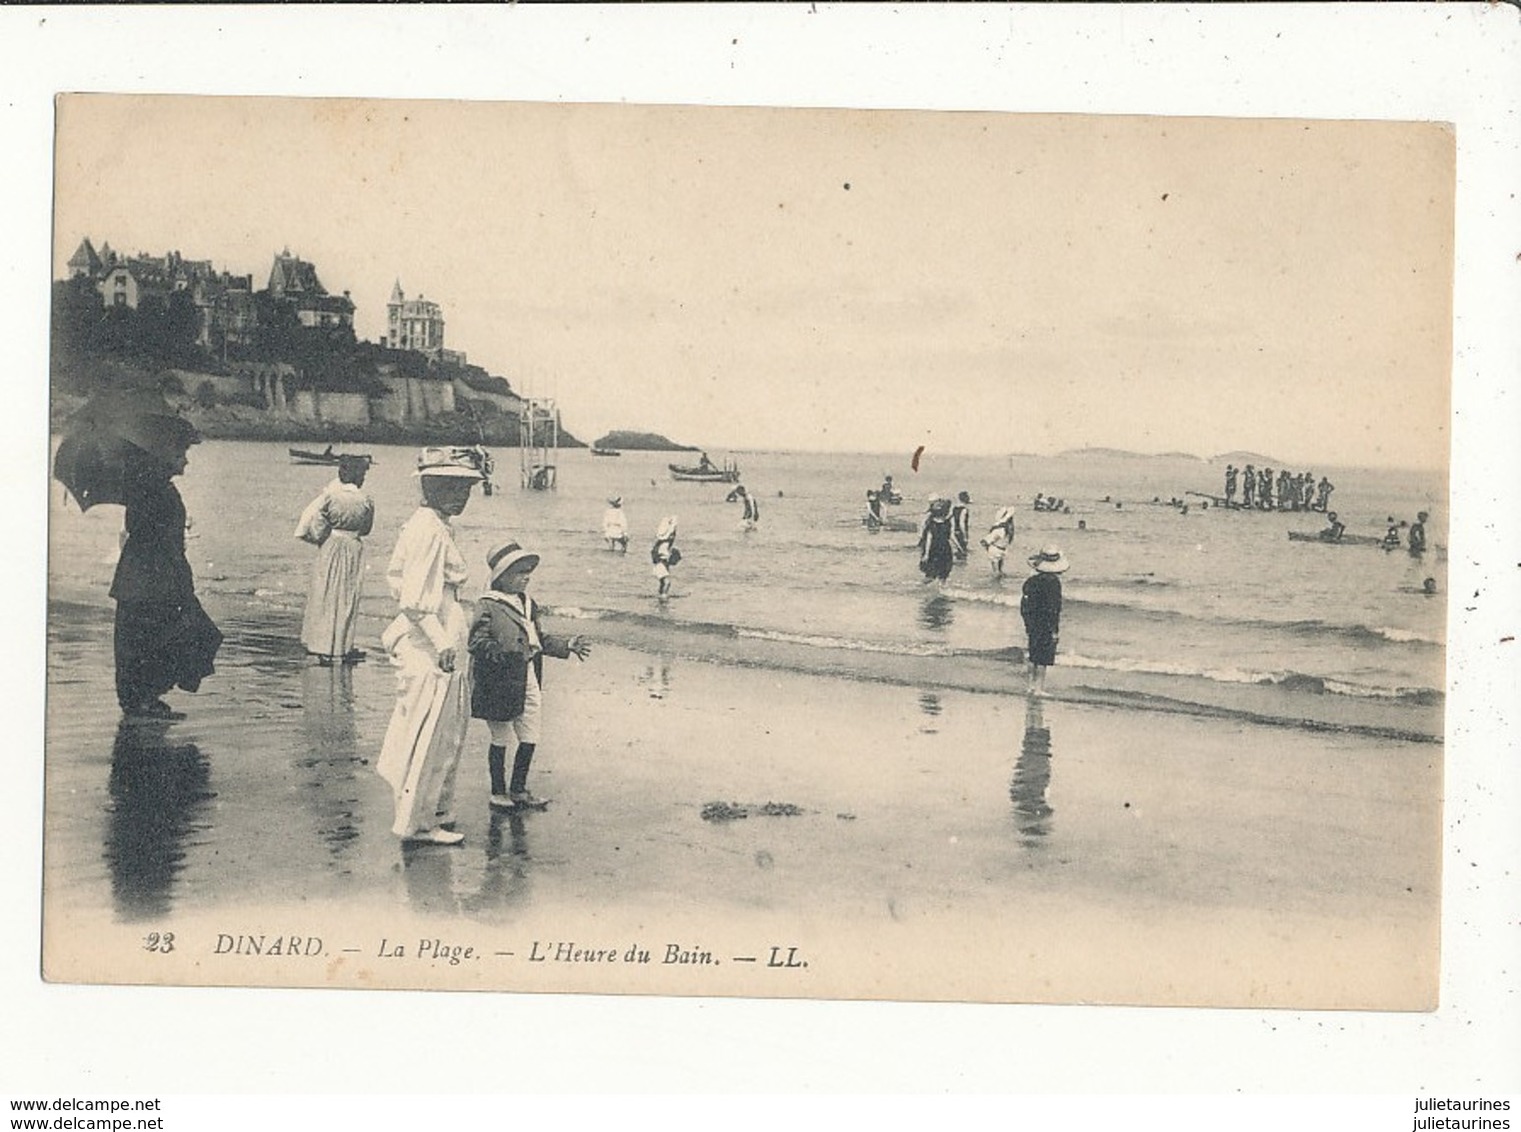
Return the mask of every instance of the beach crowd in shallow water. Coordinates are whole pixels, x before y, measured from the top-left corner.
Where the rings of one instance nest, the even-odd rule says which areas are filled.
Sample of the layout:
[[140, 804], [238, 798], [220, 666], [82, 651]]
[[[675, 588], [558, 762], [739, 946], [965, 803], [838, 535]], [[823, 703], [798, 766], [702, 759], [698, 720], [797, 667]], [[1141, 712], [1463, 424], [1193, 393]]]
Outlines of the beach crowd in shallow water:
[[[487, 558], [488, 586], [471, 615], [461, 593], [472, 571], [455, 544], [449, 520], [464, 510], [475, 484], [485, 482], [486, 469], [478, 449], [424, 449], [414, 473], [423, 502], [403, 526], [385, 572], [395, 615], [381, 639], [397, 675], [398, 691], [377, 769], [391, 787], [397, 809], [392, 831], [405, 840], [454, 845], [454, 778], [472, 717], [486, 722], [491, 740], [487, 750], [491, 807], [511, 812], [544, 808], [528, 781], [541, 730], [544, 657], [586, 659], [591, 648], [580, 636], [561, 637], [546, 629], [538, 603], [526, 593], [538, 557], [533, 548], [497, 540]], [[364, 655], [353, 643], [364, 540], [374, 524], [374, 508], [363, 488], [367, 462], [339, 460], [337, 478], [303, 511], [295, 535], [316, 547], [301, 634], [302, 643], [318, 664], [350, 664]], [[161, 697], [174, 686], [192, 690], [209, 671], [220, 638], [194, 602], [193, 585], [187, 594], [118, 596], [117, 661], [123, 712], [130, 716], [177, 718]], [[184, 452], [139, 477], [152, 488], [128, 498], [127, 544], [121, 557], [140, 576], [185, 579], [184, 520], [175, 518], [173, 478], [185, 469]], [[1031, 693], [1044, 694], [1046, 669], [1056, 661], [1062, 610], [1061, 577], [1070, 565], [1061, 547], [1048, 543], [1029, 556], [1030, 570], [1019, 594]], [[926, 585], [943, 585], [972, 552], [971, 493], [932, 497], [916, 526], [918, 564]], [[676, 515], [664, 515], [648, 548], [656, 597], [667, 599], [681, 558]], [[996, 580], [1002, 577], [1007, 556], [1016, 545], [1016, 509], [1003, 505], [977, 541]], [[620, 496], [609, 496], [600, 531], [609, 551], [626, 553], [631, 536]], [[744, 532], [758, 531], [762, 513], [755, 493], [736, 484], [728, 496]], [[882, 502], [902, 501], [888, 477], [874, 494], [877, 514], [890, 521]], [[1408, 538], [1424, 550], [1424, 512]]]

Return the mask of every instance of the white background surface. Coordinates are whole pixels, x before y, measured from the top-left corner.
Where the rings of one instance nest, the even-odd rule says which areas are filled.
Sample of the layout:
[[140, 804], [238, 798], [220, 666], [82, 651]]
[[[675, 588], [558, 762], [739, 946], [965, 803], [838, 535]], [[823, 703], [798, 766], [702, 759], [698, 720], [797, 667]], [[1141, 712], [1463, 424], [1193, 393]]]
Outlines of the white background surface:
[[[1514, 1093], [1521, 1089], [1521, 760], [1516, 741], [1518, 595], [1518, 373], [1521, 363], [1521, 18], [1513, 5], [952, 7], [497, 7], [485, 9], [6, 9], [0, 12], [0, 136], [6, 140], [0, 293], [11, 410], [0, 416], [15, 532], [3, 557], [7, 748], [0, 762], [0, 814], [7, 837], [0, 958], [0, 1096], [419, 1091], [1006, 1091], [1052, 1093]], [[1443, 1007], [1431, 1016], [1023, 1007], [44, 986], [39, 968], [51, 95], [68, 90], [664, 102], [1448, 120], [1458, 127], [1458, 207]], [[1407, 1127], [1411, 1106], [1385, 1104], [1368, 1127]], [[1310, 1128], [1321, 1126], [1308, 1109], [1281, 1116]], [[746, 1113], [714, 1109], [710, 1117], [744, 1125]], [[947, 939], [947, 963], [968, 942]]]

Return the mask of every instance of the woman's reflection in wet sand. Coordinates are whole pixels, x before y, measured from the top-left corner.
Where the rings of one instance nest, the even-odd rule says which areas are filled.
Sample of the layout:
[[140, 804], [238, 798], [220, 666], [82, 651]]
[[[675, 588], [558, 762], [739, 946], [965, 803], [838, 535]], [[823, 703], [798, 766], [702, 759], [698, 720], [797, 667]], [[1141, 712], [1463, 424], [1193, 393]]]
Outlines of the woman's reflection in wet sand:
[[933, 631], [943, 631], [954, 622], [954, 603], [946, 595], [937, 593], [926, 598], [922, 604], [919, 616], [920, 626]]
[[317, 833], [330, 851], [330, 863], [342, 873], [349, 872], [347, 858], [358, 840], [361, 811], [357, 770], [366, 761], [359, 749], [354, 713], [353, 672], [348, 666], [313, 666], [302, 669], [302, 714], [301, 743], [295, 752], [294, 769], [300, 795], [315, 814]]
[[187, 837], [204, 826], [196, 820], [213, 794], [209, 789], [209, 764], [194, 743], [172, 743], [168, 720], [122, 721], [115, 736], [108, 787], [110, 802], [104, 853], [110, 872], [117, 915], [128, 922], [161, 918], [170, 912], [175, 881], [184, 867]]
[[1052, 760], [1051, 735], [1043, 719], [1043, 703], [1032, 697], [1027, 700], [1025, 728], [1020, 754], [1015, 766], [1010, 788], [1016, 826], [1026, 847], [1040, 845], [1050, 832], [1050, 818], [1054, 811], [1047, 802]]
[[943, 707], [940, 695], [936, 692], [928, 690], [921, 690], [918, 699], [918, 705], [922, 714], [928, 719], [920, 724], [919, 731], [924, 734], [938, 734], [938, 728], [933, 724], [942, 713]]
[[485, 916], [523, 902], [529, 893], [530, 863], [527, 832], [528, 819], [522, 814], [492, 811], [486, 833], [484, 857], [479, 864], [479, 876], [469, 877], [474, 861], [455, 847], [407, 843], [402, 846], [402, 871], [408, 901], [414, 911], [428, 915], [462, 915]]
[[457, 851], [454, 847], [415, 842], [403, 842], [401, 848], [401, 871], [408, 903], [415, 912], [426, 915], [455, 916], [460, 913], [460, 900], [454, 889], [453, 856]]

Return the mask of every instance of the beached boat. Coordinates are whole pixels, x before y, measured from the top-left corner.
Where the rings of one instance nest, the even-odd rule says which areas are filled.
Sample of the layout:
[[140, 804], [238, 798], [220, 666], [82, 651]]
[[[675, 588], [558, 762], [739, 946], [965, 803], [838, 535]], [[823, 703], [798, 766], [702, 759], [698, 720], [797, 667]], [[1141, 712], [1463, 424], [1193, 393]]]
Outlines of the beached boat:
[[324, 452], [315, 452], [293, 448], [287, 449], [292, 464], [307, 465], [336, 466], [341, 459], [348, 457], [363, 459], [368, 463], [374, 462], [368, 453], [337, 453], [329, 446]]
[[711, 465], [684, 466], [673, 464], [668, 465], [672, 478], [680, 482], [739, 483], [740, 475], [737, 465], [731, 461], [726, 461], [722, 467]]
[[[1332, 545], [1385, 546], [1383, 538], [1377, 536], [1350, 534], [1344, 532], [1337, 541], [1323, 536], [1320, 532], [1288, 531], [1288, 538], [1292, 541], [1322, 543]], [[1399, 548], [1397, 544], [1391, 548]]]
[[601, 448], [594, 445], [590, 447], [590, 452], [592, 456], [603, 457], [620, 457], [622, 453], [620, 450]]

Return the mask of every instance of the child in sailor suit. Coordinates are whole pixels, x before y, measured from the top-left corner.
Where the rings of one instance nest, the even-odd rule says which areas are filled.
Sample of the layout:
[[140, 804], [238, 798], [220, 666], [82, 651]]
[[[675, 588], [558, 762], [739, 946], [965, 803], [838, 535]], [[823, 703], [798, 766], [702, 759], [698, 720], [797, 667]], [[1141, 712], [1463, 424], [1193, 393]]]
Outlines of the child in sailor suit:
[[[472, 680], [471, 715], [487, 722], [491, 738], [488, 754], [491, 783], [490, 807], [502, 810], [543, 809], [548, 800], [534, 796], [527, 788], [527, 777], [540, 735], [542, 658], [547, 655], [563, 659], [573, 655], [585, 660], [591, 649], [578, 635], [566, 638], [543, 632], [538, 605], [526, 593], [527, 583], [540, 558], [509, 542], [487, 555], [492, 572], [491, 590], [483, 594], [468, 637]], [[510, 783], [506, 775], [505, 755], [509, 740], [516, 744]]]

